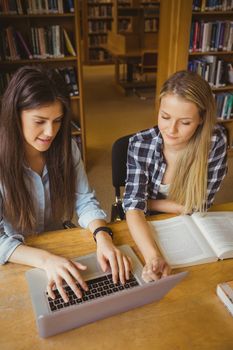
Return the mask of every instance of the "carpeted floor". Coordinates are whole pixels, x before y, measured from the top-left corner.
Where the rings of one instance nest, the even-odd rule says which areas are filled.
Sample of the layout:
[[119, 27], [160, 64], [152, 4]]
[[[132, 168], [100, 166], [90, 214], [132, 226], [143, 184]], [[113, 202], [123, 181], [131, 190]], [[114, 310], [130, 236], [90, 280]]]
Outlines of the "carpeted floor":
[[[87, 146], [87, 169], [89, 180], [91, 185], [96, 191], [97, 196], [103, 209], [105, 209], [108, 215], [107, 219], [110, 220], [111, 205], [114, 200], [114, 193], [111, 181], [111, 148], [114, 141], [119, 137], [151, 127], [155, 124], [154, 103], [153, 92], [149, 94], [150, 99], [142, 99], [135, 95], [130, 96], [126, 96], [115, 87], [114, 80], [114, 66], [86, 66], [84, 69], [84, 91], [86, 126]], [[229, 169], [228, 174], [220, 190], [216, 197], [215, 203], [220, 203], [233, 201], [233, 157], [228, 159]]]

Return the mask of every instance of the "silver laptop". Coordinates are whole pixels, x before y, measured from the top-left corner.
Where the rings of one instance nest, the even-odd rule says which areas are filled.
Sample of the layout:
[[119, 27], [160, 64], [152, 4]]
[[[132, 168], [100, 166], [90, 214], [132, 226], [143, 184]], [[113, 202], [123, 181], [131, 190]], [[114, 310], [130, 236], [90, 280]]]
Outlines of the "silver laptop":
[[56, 289], [56, 296], [55, 300], [50, 299], [46, 293], [47, 279], [45, 272], [43, 270], [35, 268], [25, 272], [29, 287], [34, 311], [37, 323], [38, 330], [41, 337], [47, 337], [111, 316], [151, 302], [159, 300], [172, 288], [186, 276], [187, 272], [178, 273], [154, 282], [146, 283], [142, 280], [141, 276], [143, 266], [131, 248], [127, 245], [123, 245], [118, 248], [132, 259], [133, 270], [130, 278], [125, 285], [118, 283], [117, 285], [113, 284], [111, 273], [103, 273], [98, 264], [95, 253], [80, 257], [74, 260], [81, 262], [88, 267], [86, 271], [82, 271], [82, 275], [89, 287], [89, 292], [82, 291], [82, 299], [76, 297], [68, 285], [65, 288], [69, 298], [69, 302], [65, 303]]

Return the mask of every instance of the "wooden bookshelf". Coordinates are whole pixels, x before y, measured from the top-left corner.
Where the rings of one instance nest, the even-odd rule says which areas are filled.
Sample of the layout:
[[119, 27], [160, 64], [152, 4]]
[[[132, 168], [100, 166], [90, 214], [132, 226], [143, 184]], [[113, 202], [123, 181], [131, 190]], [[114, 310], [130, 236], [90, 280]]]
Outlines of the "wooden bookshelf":
[[[11, 57], [1, 57], [0, 62], [0, 78], [2, 74], [12, 74], [15, 70], [24, 65], [36, 64], [45, 65], [52, 69], [59, 69], [64, 72], [67, 72], [69, 68], [73, 73], [73, 77], [77, 86], [75, 93], [70, 90], [72, 113], [73, 111], [73, 120], [81, 129], [72, 128], [72, 133], [81, 149], [84, 162], [86, 162], [85, 122], [83, 100], [83, 80], [81, 58], [80, 31], [80, 21], [77, 1], [73, 2], [75, 8], [71, 9], [66, 8], [68, 2], [63, 1], [64, 8], [64, 13], [27, 13], [28, 9], [23, 7], [23, 12], [19, 14], [15, 13], [0, 13], [0, 32], [3, 33], [7, 28], [12, 27], [16, 31], [20, 32], [28, 47], [33, 56], [29, 59], [26, 52], [21, 55], [16, 59]], [[66, 31], [74, 49], [74, 55], [70, 54], [66, 44], [64, 37], [60, 38], [61, 42], [61, 49], [64, 49], [64, 57], [57, 55], [50, 55], [43, 58], [39, 57], [35, 57], [33, 42], [31, 28], [47, 28], [51, 26], [59, 26], [60, 34], [63, 37], [63, 28]], [[47, 41], [46, 43], [46, 51], [48, 48]], [[21, 1], [24, 7], [25, 2]], [[76, 85], [73, 83], [72, 87]], [[45, 12], [44, 10], [40, 12]]]
[[[205, 0], [202, 1], [201, 5], [203, 11], [199, 10], [193, 11], [193, 0], [161, 0], [160, 10], [159, 51], [158, 63], [157, 80], [156, 109], [158, 112], [158, 98], [159, 92], [163, 83], [170, 75], [176, 71], [189, 68], [191, 60], [203, 59], [207, 56], [212, 56], [233, 64], [233, 54], [232, 47], [229, 51], [223, 50], [210, 50], [203, 52], [198, 51], [194, 52], [191, 52], [190, 47], [190, 38], [192, 25], [192, 21], [201, 21], [205, 22], [214, 21], [232, 21], [233, 11], [208, 11], [204, 10]], [[216, 120], [222, 123], [227, 128], [229, 136], [229, 146], [233, 147], [233, 118], [226, 120]], [[212, 86], [213, 93], [217, 95], [221, 93], [232, 92], [232, 83], [226, 82], [226, 86]], [[232, 149], [229, 155], [233, 154]]]
[[94, 65], [107, 64], [112, 63], [112, 59], [108, 52], [104, 49], [104, 45], [107, 41], [107, 34], [110, 29], [111, 31], [113, 18], [112, 15], [112, 9], [113, 5], [112, 1], [92, 0], [87, 0], [82, 2], [82, 19], [83, 41], [84, 59], [84, 63], [88, 65]]
[[[155, 57], [155, 66], [158, 44], [158, 36], [159, 14], [160, 1], [152, 1], [132, 0], [128, 1], [118, 0], [113, 0], [113, 19], [112, 30], [108, 32], [106, 49], [111, 53], [115, 66], [115, 82], [117, 86], [127, 94], [138, 88], [150, 88], [156, 86], [156, 70], [150, 75], [150, 79], [148, 79], [148, 75], [144, 74], [144, 77], [140, 72], [140, 67], [146, 54], [151, 51]], [[125, 20], [129, 24], [125, 27], [122, 27], [120, 23]], [[148, 23], [152, 23], [153, 24], [149, 31]], [[156, 26], [154, 25], [154, 21], [156, 21]]]
[[[157, 33], [159, 25], [159, 11], [160, 1], [154, 1], [132, 0], [128, 1], [118, 0], [113, 0], [113, 18], [112, 31], [119, 34], [130, 33], [135, 33], [140, 29], [143, 32], [148, 34], [151, 33]], [[139, 23], [139, 18], [139, 17], [143, 17], [143, 23]], [[139, 28], [139, 24], [143, 26]]]

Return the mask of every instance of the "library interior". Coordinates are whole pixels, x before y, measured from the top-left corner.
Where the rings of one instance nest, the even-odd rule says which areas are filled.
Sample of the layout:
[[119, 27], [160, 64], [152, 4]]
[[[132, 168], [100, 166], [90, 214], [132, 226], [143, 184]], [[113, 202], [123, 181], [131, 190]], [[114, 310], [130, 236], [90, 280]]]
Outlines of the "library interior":
[[[176, 71], [185, 70], [196, 72], [208, 82], [212, 90], [217, 108], [216, 122], [226, 128], [228, 147], [227, 151], [228, 171], [214, 201], [216, 211], [233, 211], [233, 0], [227, 0], [35, 0], [0, 0], [0, 96], [3, 94], [14, 72], [23, 65], [39, 65], [47, 67], [60, 73], [68, 88], [72, 110], [72, 136], [79, 147], [90, 184], [107, 216], [107, 221], [118, 234], [115, 242], [130, 244], [140, 256], [127, 230], [125, 220], [116, 220], [113, 224], [111, 215], [115, 200], [115, 192], [112, 180], [112, 146], [116, 140], [126, 135], [131, 135], [157, 125], [159, 104], [159, 92], [165, 80]], [[10, 302], [6, 294], [0, 286], [0, 293], [6, 305], [0, 301], [0, 307], [6, 316], [0, 316], [1, 328], [4, 332], [0, 349], [61, 349], [66, 342], [67, 349], [73, 349], [78, 342], [79, 349], [154, 349], [218, 349], [225, 350], [233, 348], [232, 320], [216, 296], [215, 289], [218, 283], [233, 279], [233, 259], [222, 261], [188, 268], [189, 277], [164, 299], [159, 303], [150, 304], [118, 316], [103, 320], [52, 338], [46, 343], [38, 337], [30, 305], [24, 306], [29, 295], [23, 281], [26, 265], [13, 272], [13, 266], [0, 267], [0, 275], [22, 294], [22, 301], [15, 291]], [[94, 249], [90, 240], [86, 246], [76, 251], [67, 244], [63, 249], [67, 256], [87, 254]], [[47, 235], [43, 238], [35, 237], [35, 246], [40, 248], [53, 243]], [[57, 252], [62, 252], [63, 239], [60, 235], [53, 249]], [[71, 231], [70, 236], [74, 243], [81, 244], [84, 240], [81, 232], [77, 239]], [[16, 328], [15, 340], [9, 338], [12, 325]], [[18, 312], [22, 312], [22, 325], [19, 317]], [[16, 309], [11, 306], [15, 301]]]

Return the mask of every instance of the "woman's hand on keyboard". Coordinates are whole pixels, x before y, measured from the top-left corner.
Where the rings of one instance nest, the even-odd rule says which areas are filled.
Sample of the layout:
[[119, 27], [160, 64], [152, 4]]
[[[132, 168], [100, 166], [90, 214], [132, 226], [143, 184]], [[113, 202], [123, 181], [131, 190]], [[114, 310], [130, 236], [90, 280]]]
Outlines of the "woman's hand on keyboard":
[[63, 283], [66, 282], [71, 288], [78, 297], [82, 297], [81, 290], [77, 287], [77, 281], [84, 290], [89, 290], [86, 284], [80, 275], [79, 270], [86, 270], [87, 267], [77, 262], [55, 255], [49, 253], [43, 263], [42, 267], [46, 272], [48, 279], [47, 291], [49, 296], [53, 299], [55, 298], [54, 289], [58, 289], [61, 296], [65, 302], [68, 302], [68, 297], [63, 287]]
[[156, 256], [148, 260], [143, 268], [142, 277], [145, 282], [148, 282], [155, 281], [163, 277], [165, 277], [169, 275], [171, 271], [171, 269], [170, 267], [164, 259], [160, 256]]
[[118, 279], [120, 279], [120, 281], [123, 285], [130, 277], [130, 273], [132, 266], [131, 259], [125, 255], [113, 244], [112, 239], [106, 232], [101, 232], [96, 236], [97, 246], [97, 258], [100, 265], [103, 271], [106, 272], [109, 267], [111, 268], [112, 278], [114, 283], [117, 283]]

